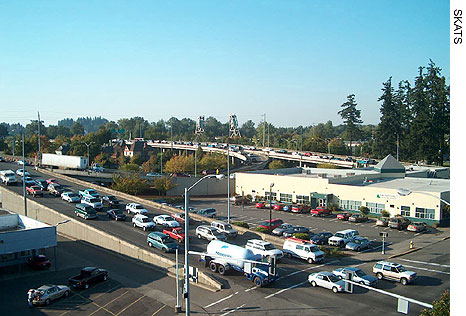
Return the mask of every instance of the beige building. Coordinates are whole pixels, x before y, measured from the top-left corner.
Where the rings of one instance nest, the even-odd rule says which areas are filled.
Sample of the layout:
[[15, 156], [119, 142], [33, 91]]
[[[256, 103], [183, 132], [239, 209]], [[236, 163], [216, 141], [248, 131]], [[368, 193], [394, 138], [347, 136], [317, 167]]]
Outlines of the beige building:
[[389, 155], [373, 168], [347, 170], [339, 169], [295, 168], [236, 173], [236, 193], [240, 195], [250, 195], [256, 200], [268, 199], [271, 194], [273, 200], [285, 203], [310, 204], [311, 207], [336, 205], [342, 210], [357, 212], [362, 205], [368, 207], [371, 215], [380, 216], [383, 210], [388, 211], [391, 216], [402, 215], [414, 221], [423, 221], [429, 224], [437, 223], [448, 224], [449, 220], [448, 207], [450, 199], [450, 181], [446, 179], [406, 177], [405, 167]]

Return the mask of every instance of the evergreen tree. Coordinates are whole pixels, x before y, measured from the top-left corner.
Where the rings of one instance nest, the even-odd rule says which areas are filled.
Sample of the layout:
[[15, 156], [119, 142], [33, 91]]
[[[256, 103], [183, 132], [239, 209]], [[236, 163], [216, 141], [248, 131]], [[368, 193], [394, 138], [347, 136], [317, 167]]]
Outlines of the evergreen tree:
[[360, 132], [358, 126], [364, 122], [360, 118], [360, 110], [356, 109], [357, 104], [355, 101], [355, 96], [356, 95], [352, 94], [347, 96], [347, 101], [341, 105], [342, 109], [337, 113], [342, 117], [343, 121], [346, 126], [346, 130], [345, 132], [347, 137], [350, 141], [350, 148], [352, 148], [352, 140], [354, 140]]
[[378, 130], [376, 135], [377, 153], [379, 157], [383, 157], [389, 154], [396, 156], [397, 150], [397, 143], [399, 139], [401, 131], [400, 120], [400, 112], [395, 101], [394, 92], [391, 81], [391, 76], [387, 81], [383, 83], [382, 94], [377, 101], [383, 101], [380, 110], [381, 116]]

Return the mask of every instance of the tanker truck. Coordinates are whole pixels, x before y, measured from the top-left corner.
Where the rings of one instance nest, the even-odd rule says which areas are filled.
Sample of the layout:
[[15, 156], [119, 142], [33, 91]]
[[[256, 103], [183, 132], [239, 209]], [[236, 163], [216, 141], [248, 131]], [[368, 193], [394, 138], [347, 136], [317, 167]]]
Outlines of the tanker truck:
[[244, 274], [247, 279], [253, 281], [255, 285], [260, 287], [268, 284], [274, 282], [277, 277], [276, 264], [275, 257], [270, 256], [266, 260], [260, 255], [256, 255], [250, 250], [242, 247], [217, 240], [213, 240], [208, 244], [206, 253], [195, 253], [190, 251], [190, 254], [201, 254], [201, 259], [200, 260], [205, 262], [205, 266], [210, 268], [211, 272], [217, 272], [223, 275], [230, 271], [237, 271]]

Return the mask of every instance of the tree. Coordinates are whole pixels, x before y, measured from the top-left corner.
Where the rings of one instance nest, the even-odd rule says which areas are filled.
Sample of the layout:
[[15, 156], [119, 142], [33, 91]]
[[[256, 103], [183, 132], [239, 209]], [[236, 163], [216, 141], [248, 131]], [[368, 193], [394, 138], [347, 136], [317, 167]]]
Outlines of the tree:
[[141, 165], [142, 164], [142, 160], [141, 155], [140, 153], [137, 153], [133, 155], [130, 159], [130, 163], [138, 165]]
[[285, 167], [284, 163], [280, 160], [273, 160], [269, 165], [269, 169], [281, 169], [285, 168]]
[[243, 137], [252, 138], [256, 134], [255, 123], [251, 120], [249, 120], [244, 123], [243, 124], [240, 129], [240, 132]]
[[136, 173], [131, 173], [126, 175], [118, 174], [114, 174], [113, 179], [114, 183], [112, 184], [111, 188], [118, 191], [134, 195], [140, 194], [146, 192], [150, 189], [150, 185], [148, 181], [140, 178], [140, 176]]
[[77, 122], [76, 122], [71, 126], [70, 130], [73, 135], [84, 135], [84, 128], [81, 123]]
[[333, 154], [338, 154], [342, 155], [347, 154], [347, 148], [344, 143], [340, 138], [334, 138], [330, 140], [328, 146], [329, 148], [329, 152]]
[[165, 195], [167, 191], [175, 187], [176, 186], [173, 182], [169, 177], [163, 176], [165, 177], [158, 177], [154, 179], [154, 187], [158, 192], [159, 190], [160, 194]]
[[442, 294], [440, 299], [433, 302], [433, 309], [425, 309], [421, 312], [420, 316], [449, 316], [450, 314], [450, 296], [449, 291], [447, 288]]
[[147, 173], [157, 171], [160, 167], [157, 161], [157, 157], [155, 154], [151, 154], [149, 159], [145, 162], [142, 165], [142, 170]]
[[199, 169], [207, 170], [224, 169], [227, 167], [227, 157], [222, 154], [210, 154], [208, 155], [204, 155], [204, 157], [200, 160], [199, 165]]
[[370, 210], [365, 206], [361, 206], [359, 209], [362, 215], [366, 216], [368, 215]]
[[359, 129], [359, 125], [364, 122], [360, 119], [360, 110], [356, 109], [357, 104], [355, 101], [355, 96], [356, 95], [352, 94], [347, 96], [347, 101], [341, 105], [342, 109], [337, 113], [342, 117], [343, 121], [346, 126], [346, 134], [350, 141], [350, 148], [352, 148], [352, 140], [360, 133]]
[[189, 172], [193, 170], [194, 170], [194, 159], [192, 155], [187, 157], [187, 156], [180, 155], [178, 156], [174, 156], [169, 160], [166, 163], [164, 168], [165, 172], [174, 173], [180, 173]]

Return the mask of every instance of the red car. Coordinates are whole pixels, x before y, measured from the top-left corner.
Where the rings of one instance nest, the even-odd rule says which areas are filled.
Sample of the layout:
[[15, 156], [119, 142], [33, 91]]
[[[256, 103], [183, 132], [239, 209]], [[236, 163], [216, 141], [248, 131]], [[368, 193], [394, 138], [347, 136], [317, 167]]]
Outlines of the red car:
[[279, 210], [279, 211], [283, 210], [283, 208], [284, 204], [275, 204], [273, 207], [274, 210]]
[[270, 220], [267, 220], [261, 223], [258, 227], [261, 227], [266, 229], [270, 229], [272, 230], [278, 227], [282, 224], [283, 224], [283, 220], [279, 219], [275, 218], [277, 219], [272, 219], [271, 223]]
[[304, 155], [309, 157], [313, 155], [312, 154], [311, 152], [306, 152]]
[[[179, 213], [175, 214], [171, 214], [171, 217], [175, 220], [181, 224], [184, 224], [185, 222], [185, 213]], [[189, 221], [189, 223], [192, 224], [194, 223], [194, 221], [190, 216]]]
[[173, 228], [164, 229], [163, 232], [163, 233], [178, 241], [180, 243], [184, 242], [185, 236], [184, 230], [180, 227], [177, 227]]
[[291, 209], [291, 212], [296, 213], [308, 213], [310, 209], [310, 207], [305, 205], [293, 205]]
[[311, 215], [314, 216], [319, 216], [330, 215], [331, 213], [332, 212], [328, 209], [321, 207], [316, 207], [316, 208], [311, 210]]
[[346, 221], [352, 216], [352, 214], [348, 212], [344, 212], [342, 213], [341, 213], [337, 215], [337, 219], [341, 220]]
[[265, 202], [261, 201], [263, 202], [257, 202], [255, 205], [255, 207], [261, 209], [265, 208]]
[[29, 195], [33, 195], [33, 197], [39, 196], [43, 196], [43, 193], [40, 187], [35, 185], [28, 187], [26, 187], [27, 193]]
[[33, 268], [36, 269], [48, 269], [51, 267], [51, 263], [48, 258], [44, 255], [37, 255], [39, 256], [35, 256], [28, 259], [28, 265]]
[[57, 181], [55, 179], [51, 178], [50, 178], [45, 181], [49, 184], [53, 184], [51, 183], [56, 184], [57, 184]]

